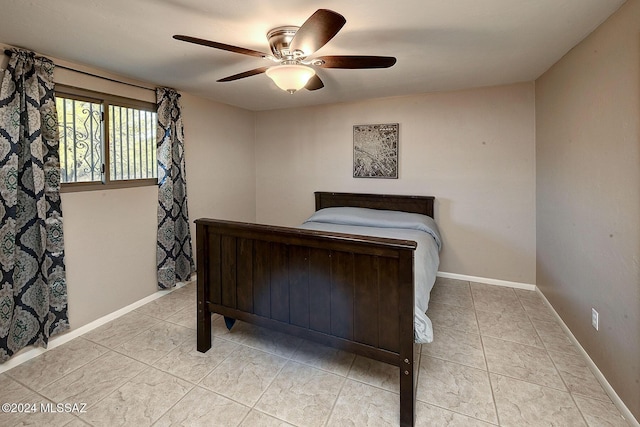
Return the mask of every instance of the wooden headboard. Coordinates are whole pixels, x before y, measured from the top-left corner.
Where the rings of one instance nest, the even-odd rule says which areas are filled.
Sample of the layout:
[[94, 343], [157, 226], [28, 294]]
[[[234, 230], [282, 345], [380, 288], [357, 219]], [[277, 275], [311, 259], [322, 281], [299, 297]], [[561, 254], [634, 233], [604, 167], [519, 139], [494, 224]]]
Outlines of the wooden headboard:
[[375, 209], [394, 210], [423, 214], [433, 218], [434, 214], [434, 196], [428, 196], [385, 195], [375, 194], [345, 193], [327, 192], [315, 192], [316, 210], [331, 207], [359, 207]]

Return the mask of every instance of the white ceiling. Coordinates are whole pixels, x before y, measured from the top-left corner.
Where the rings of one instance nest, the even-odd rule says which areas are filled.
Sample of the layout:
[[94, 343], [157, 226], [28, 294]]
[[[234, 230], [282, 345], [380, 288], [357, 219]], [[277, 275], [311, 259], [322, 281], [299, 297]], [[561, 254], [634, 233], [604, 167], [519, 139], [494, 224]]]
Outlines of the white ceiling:
[[[331, 0], [321, 2], [302, 0], [68, 0], [2, 0], [0, 7], [0, 42], [33, 50], [41, 54], [93, 66], [158, 85], [168, 86], [221, 102], [253, 110], [277, 109], [437, 91], [445, 91], [534, 80], [592, 31], [623, 4], [625, 0]], [[347, 21], [341, 32], [314, 55], [372, 55], [395, 56], [398, 64], [388, 69], [357, 70], [319, 69], [318, 73], [326, 87], [314, 92], [303, 90], [291, 95], [281, 90], [264, 74], [232, 82], [216, 83], [219, 78], [271, 64], [266, 60], [173, 40], [172, 34], [184, 34], [269, 53], [265, 34], [274, 26], [300, 25], [318, 8], [331, 9], [343, 15]]]

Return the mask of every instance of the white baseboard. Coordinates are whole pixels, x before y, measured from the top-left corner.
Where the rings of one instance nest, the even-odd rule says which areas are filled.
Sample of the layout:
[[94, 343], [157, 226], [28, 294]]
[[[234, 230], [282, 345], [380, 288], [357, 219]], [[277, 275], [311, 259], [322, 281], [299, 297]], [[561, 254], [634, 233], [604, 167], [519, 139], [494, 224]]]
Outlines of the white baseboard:
[[565, 332], [576, 347], [583, 356], [590, 368], [601, 385], [614, 404], [619, 410], [629, 424], [633, 427], [640, 427], [640, 424], [628, 408], [620, 398], [599, 369], [562, 319], [541, 291], [536, 287], [537, 293], [541, 296], [545, 303], [551, 310], [554, 314], [557, 320]]
[[183, 283], [179, 283], [173, 288], [169, 290], [161, 290], [157, 291], [153, 294], [139, 300], [114, 312], [108, 314], [79, 328], [71, 330], [63, 334], [50, 339], [47, 348], [37, 347], [32, 347], [26, 348], [13, 356], [12, 358], [0, 365], [0, 374], [13, 368], [48, 351], [66, 343], [123, 315], [128, 313], [139, 307], [168, 294], [186, 285], [188, 282]]
[[494, 279], [472, 276], [465, 275], [454, 273], [440, 272], [440, 271], [435, 274], [439, 277], [473, 282], [514, 288], [535, 291], [537, 287], [533, 284], [531, 284]]

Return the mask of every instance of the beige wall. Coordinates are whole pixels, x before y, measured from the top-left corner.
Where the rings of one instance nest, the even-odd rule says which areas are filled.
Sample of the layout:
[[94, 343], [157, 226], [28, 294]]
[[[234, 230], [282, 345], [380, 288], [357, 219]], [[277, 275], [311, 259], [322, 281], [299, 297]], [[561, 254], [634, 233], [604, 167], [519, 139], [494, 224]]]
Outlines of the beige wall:
[[[69, 318], [72, 330], [120, 309], [156, 292], [156, 250], [157, 186], [68, 193], [62, 194], [69, 307]], [[192, 220], [200, 216], [213, 215], [224, 218], [239, 218], [250, 221], [255, 219], [255, 169], [253, 152], [254, 136], [254, 122], [253, 113], [186, 94], [181, 97], [185, 130], [185, 149], [187, 165], [189, 208]], [[155, 92], [115, 83], [57, 68], [55, 72], [55, 82], [137, 99], [155, 102]], [[56, 63], [124, 81], [130, 81], [123, 77], [53, 58]], [[195, 228], [192, 229], [195, 246]], [[151, 87], [148, 83], [134, 82]], [[7, 60], [3, 57], [3, 68]]]
[[150, 295], [156, 291], [155, 278], [155, 227], [157, 191], [156, 187], [140, 187], [127, 189], [66, 193], [62, 194], [65, 241], [65, 255], [68, 295], [68, 311], [71, 328], [75, 329]]
[[[191, 220], [204, 217], [244, 221], [255, 221], [255, 193], [254, 122], [254, 113], [246, 110], [213, 102], [184, 93], [181, 98], [186, 144], [185, 152], [188, 184], [189, 212]], [[195, 226], [192, 221], [192, 236], [195, 244]]]
[[[535, 283], [535, 206], [534, 87], [531, 83], [464, 91], [419, 95], [307, 108], [256, 113], [256, 176], [257, 194], [256, 209], [258, 222], [296, 226], [314, 211], [313, 192], [318, 190], [430, 195], [436, 196], [436, 216], [445, 242], [439, 271], [531, 284]], [[399, 179], [356, 179], [352, 177], [353, 124], [399, 123]]]
[[[536, 81], [537, 154], [537, 275], [538, 285], [636, 418], [640, 417], [640, 0], [630, 0], [606, 22]], [[591, 307], [600, 312], [600, 331], [591, 328]]]

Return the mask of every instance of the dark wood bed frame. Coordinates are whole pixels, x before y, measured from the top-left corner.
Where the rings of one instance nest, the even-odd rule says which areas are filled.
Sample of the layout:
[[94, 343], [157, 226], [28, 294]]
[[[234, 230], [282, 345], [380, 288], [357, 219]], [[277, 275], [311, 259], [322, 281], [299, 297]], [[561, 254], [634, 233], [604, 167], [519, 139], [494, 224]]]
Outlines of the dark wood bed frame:
[[[414, 363], [419, 348], [414, 342], [414, 252], [417, 244], [413, 241], [379, 238], [210, 219], [197, 219], [196, 223], [197, 259], [197, 350], [204, 353], [211, 348], [211, 314], [215, 313], [313, 341], [400, 367], [400, 426], [413, 426], [415, 419], [415, 398], [418, 368]], [[433, 216], [434, 197], [315, 192], [316, 210], [328, 207], [344, 206], [405, 211]]]

